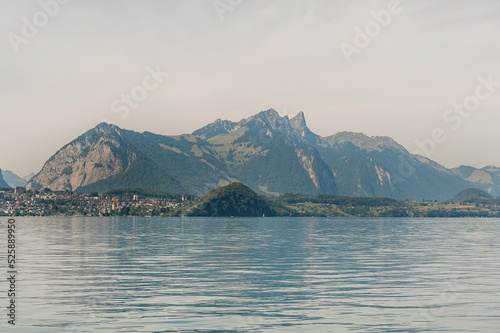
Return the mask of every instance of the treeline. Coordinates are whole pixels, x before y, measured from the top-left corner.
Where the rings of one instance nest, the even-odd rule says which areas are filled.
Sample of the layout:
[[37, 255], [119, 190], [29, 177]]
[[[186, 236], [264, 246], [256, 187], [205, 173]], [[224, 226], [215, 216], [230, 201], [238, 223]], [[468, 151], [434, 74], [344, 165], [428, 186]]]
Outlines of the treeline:
[[394, 206], [403, 206], [402, 202], [390, 198], [372, 197], [348, 197], [332, 195], [318, 195], [314, 197], [297, 194], [287, 193], [272, 199], [274, 201], [286, 204], [293, 204], [310, 202], [317, 204], [327, 204], [339, 206], [349, 206], [358, 207], [362, 206], [369, 207]]
[[[171, 193], [157, 190], [150, 189], [134, 188], [130, 188], [126, 189], [120, 189], [112, 190], [105, 192], [105, 195], [119, 196], [122, 197], [132, 199], [135, 194], [142, 198], [155, 198], [180, 200], [182, 198], [182, 194], [175, 193]], [[185, 200], [194, 200], [196, 197], [192, 195], [185, 195]]]
[[433, 218], [434, 217], [438, 218], [445, 217], [461, 218], [470, 217], [500, 217], [500, 212], [486, 211], [467, 211], [449, 210], [443, 211], [445, 210], [430, 210], [426, 212], [419, 212], [414, 214], [415, 217], [429, 217]]

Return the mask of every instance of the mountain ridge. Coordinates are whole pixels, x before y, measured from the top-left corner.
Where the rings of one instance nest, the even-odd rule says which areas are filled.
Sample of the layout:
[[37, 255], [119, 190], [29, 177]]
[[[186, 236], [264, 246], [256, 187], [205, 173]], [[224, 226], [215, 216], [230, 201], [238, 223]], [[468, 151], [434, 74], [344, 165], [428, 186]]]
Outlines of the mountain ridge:
[[13, 188], [20, 187], [24, 187], [29, 182], [9, 170], [2, 170], [2, 175], [5, 181], [9, 186]]
[[[259, 194], [274, 195], [293, 192], [310, 195], [327, 194], [418, 200], [425, 199], [446, 200], [462, 190], [477, 186], [477, 181], [456, 170], [450, 170], [427, 158], [411, 154], [394, 140], [386, 136], [368, 136], [362, 133], [342, 132], [326, 137], [319, 136], [308, 128], [304, 112], [299, 112], [295, 117], [281, 116], [275, 109], [269, 109], [235, 122], [219, 119], [189, 134], [174, 136], [160, 135], [148, 132], [140, 133], [123, 129], [111, 124], [101, 123], [66, 145], [50, 158], [39, 173], [32, 178], [26, 187], [34, 189], [50, 188], [56, 190], [89, 191], [106, 191], [121, 188], [136, 188], [143, 187], [162, 191], [203, 195], [216, 188], [237, 181], [244, 183]], [[500, 169], [492, 165], [480, 170], [485, 174], [492, 175], [500, 174]], [[492, 182], [489, 191], [493, 194], [500, 192], [500, 183]]]

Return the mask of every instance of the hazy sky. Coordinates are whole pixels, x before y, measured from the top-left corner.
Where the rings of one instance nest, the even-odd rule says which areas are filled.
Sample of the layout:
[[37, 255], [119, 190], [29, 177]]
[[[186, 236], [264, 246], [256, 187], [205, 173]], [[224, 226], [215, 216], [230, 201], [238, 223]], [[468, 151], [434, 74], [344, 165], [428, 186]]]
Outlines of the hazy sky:
[[[213, 0], [135, 0], [75, 0], [54, 9], [54, 0], [30, 1], [0, 1], [0, 168], [9, 169], [21, 175], [39, 171], [45, 161], [61, 147], [105, 119], [123, 128], [166, 134], [179, 134], [193, 131], [218, 118], [236, 121], [272, 107], [284, 115], [304, 111], [311, 130], [324, 136], [343, 131], [354, 131], [372, 135], [390, 136], [411, 151], [418, 149], [415, 140], [430, 139], [433, 131], [440, 127], [446, 138], [437, 144], [430, 157], [448, 167], [464, 164], [480, 167], [490, 164], [500, 165], [500, 87], [482, 87], [480, 104], [473, 105], [480, 76], [500, 83], [500, 2], [496, 0], [402, 0], [390, 19], [382, 15], [384, 26], [376, 22], [372, 13], [388, 9], [390, 1], [318, 0], [218, 0], [216, 9]], [[354, 46], [357, 29], [370, 28], [372, 36], [368, 45], [358, 38], [358, 49], [348, 62], [341, 49], [341, 42]], [[476, 110], [466, 118], [446, 110], [467, 100]], [[157, 68], [169, 77], [159, 76], [158, 83], [147, 75]], [[133, 92], [138, 99], [124, 104], [120, 97]], [[41, 8], [44, 3], [52, 3], [50, 17]]]

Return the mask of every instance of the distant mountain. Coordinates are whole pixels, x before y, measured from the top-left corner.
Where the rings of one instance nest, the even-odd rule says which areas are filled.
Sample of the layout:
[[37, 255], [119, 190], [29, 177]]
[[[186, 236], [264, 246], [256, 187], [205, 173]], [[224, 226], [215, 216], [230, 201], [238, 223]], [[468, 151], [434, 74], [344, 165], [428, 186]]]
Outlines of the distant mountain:
[[29, 175], [22, 177], [26, 182], [28, 182], [37, 174], [33, 173], [30, 173]]
[[487, 172], [489, 172], [498, 176], [499, 178], [500, 176], [500, 168], [492, 165], [482, 168], [481, 170], [483, 170]]
[[410, 154], [406, 149], [389, 137], [370, 137], [361, 133], [343, 132], [327, 137], [320, 137], [311, 132], [306, 126], [303, 114], [300, 114], [300, 121], [294, 122], [296, 129], [304, 140], [316, 148], [323, 159], [333, 171], [338, 189], [339, 195], [366, 197], [388, 197], [403, 200], [420, 200], [424, 199], [445, 200], [462, 189], [470, 187], [469, 183], [449, 170], [430, 160]]
[[[57, 191], [65, 190], [87, 192], [97, 191], [103, 193], [111, 189], [140, 188], [147, 188], [162, 191], [179, 193], [187, 190], [165, 170], [169, 167], [168, 163], [161, 164], [156, 160], [152, 160], [149, 155], [158, 155], [158, 151], [170, 158], [171, 164], [177, 167], [182, 167], [183, 155], [181, 151], [166, 144], [172, 141], [179, 145], [187, 144], [185, 138], [172, 139], [147, 133], [140, 134], [131, 131], [123, 130], [116, 126], [103, 123], [82, 135], [62, 148], [45, 163], [40, 173], [33, 177], [26, 187], [33, 189], [49, 188]], [[190, 168], [186, 168], [185, 172], [189, 174]], [[194, 162], [192, 168], [198, 166]]]
[[211, 191], [197, 203], [187, 211], [187, 215], [194, 216], [229, 217], [251, 217], [274, 216], [278, 215], [272, 207], [271, 201], [259, 195], [246, 186], [238, 182], [236, 182], [228, 185]]
[[484, 189], [494, 195], [500, 195], [499, 168], [490, 166], [480, 170], [470, 170], [462, 167], [451, 170], [425, 157], [410, 154], [405, 148], [389, 137], [377, 136], [371, 137], [360, 133], [344, 132], [325, 137], [317, 135], [309, 129], [303, 112], [290, 119], [286, 116], [282, 117], [272, 108], [236, 122], [219, 119], [189, 134], [177, 136], [164, 136], [147, 132], [139, 133], [103, 123], [66, 145], [47, 161], [39, 174], [33, 177], [26, 187], [34, 189], [70, 190], [84, 192], [104, 192], [115, 189], [143, 188], [173, 193], [182, 193], [203, 196], [211, 190], [235, 182], [241, 182], [259, 194], [276, 195], [287, 193], [300, 193], [305, 195], [332, 194], [355, 197], [385, 197], [403, 200], [446, 200], [462, 190], [473, 187]]
[[2, 170], [2, 174], [4, 179], [9, 185], [9, 186], [13, 188], [18, 187], [22, 187], [26, 186], [27, 182], [27, 181], [8, 170]]
[[3, 172], [0, 168], [0, 188], [10, 188], [10, 187], [6, 181], [4, 179], [2, 175], [3, 173]]
[[108, 179], [126, 170], [130, 167], [135, 157], [132, 149], [124, 139], [120, 129], [116, 126], [105, 124], [100, 124], [95, 128], [87, 132], [62, 148], [45, 163], [40, 173], [33, 177], [26, 187], [37, 190], [44, 188], [48, 188], [61, 191], [66, 190], [74, 190], [97, 182], [104, 179]]
[[453, 172], [458, 175], [465, 180], [469, 182], [474, 185], [474, 187], [482, 190], [486, 192], [495, 197], [500, 195], [500, 169], [492, 166], [486, 167], [482, 169], [478, 169], [473, 167], [467, 166], [460, 166], [460, 167], [452, 169]]
[[453, 202], [462, 202], [470, 200], [479, 199], [490, 200], [494, 200], [494, 199], [491, 195], [486, 192], [476, 188], [471, 188], [463, 190], [454, 197], [450, 200]]

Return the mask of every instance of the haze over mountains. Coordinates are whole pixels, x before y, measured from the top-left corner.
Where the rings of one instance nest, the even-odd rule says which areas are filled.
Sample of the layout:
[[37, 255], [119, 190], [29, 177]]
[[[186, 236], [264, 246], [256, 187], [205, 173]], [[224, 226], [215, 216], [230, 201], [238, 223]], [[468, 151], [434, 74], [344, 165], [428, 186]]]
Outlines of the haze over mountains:
[[500, 168], [492, 166], [481, 169], [462, 167], [450, 170], [427, 158], [410, 154], [407, 150], [389, 137], [369, 137], [360, 133], [343, 132], [327, 137], [318, 136], [308, 128], [302, 111], [290, 120], [287, 116], [281, 117], [275, 110], [271, 109], [237, 122], [219, 119], [212, 123], [189, 134], [177, 136], [164, 136], [147, 132], [139, 133], [103, 123], [85, 133], [62, 148], [46, 162], [41, 171], [26, 186], [32, 189], [72, 190], [82, 192], [96, 191], [101, 192], [119, 188], [149, 188], [163, 191], [203, 195], [212, 189], [238, 180], [261, 194], [274, 195], [291, 192], [310, 195], [321, 194], [336, 194], [348, 196], [381, 196], [404, 200], [447, 200], [466, 188], [476, 187], [486, 191], [495, 197], [500, 195]]

